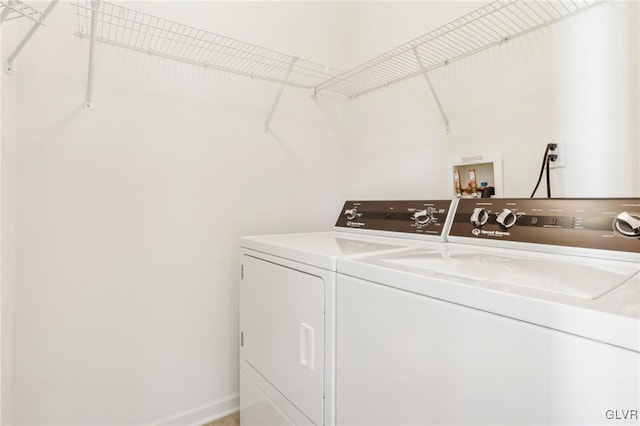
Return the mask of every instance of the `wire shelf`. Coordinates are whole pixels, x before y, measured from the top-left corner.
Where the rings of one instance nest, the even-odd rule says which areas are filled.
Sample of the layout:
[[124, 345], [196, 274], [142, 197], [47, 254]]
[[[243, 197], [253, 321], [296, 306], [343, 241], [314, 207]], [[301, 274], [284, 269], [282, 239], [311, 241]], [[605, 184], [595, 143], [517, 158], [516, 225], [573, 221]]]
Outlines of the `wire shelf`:
[[[306, 88], [313, 88], [319, 83], [339, 74], [342, 71], [262, 47], [189, 26], [111, 3], [100, 1], [97, 9], [96, 40], [102, 42], [188, 63], [194, 64], [278, 83], [285, 83], [292, 86]], [[72, 3], [77, 8], [78, 32], [82, 37], [90, 37], [92, 8], [89, 0]]]
[[355, 97], [441, 67], [516, 37], [534, 31], [600, 2], [600, 0], [497, 0], [471, 13], [381, 55], [367, 62], [319, 84], [315, 91], [326, 90], [351, 97]]
[[3, 8], [1, 21], [7, 21], [24, 17], [38, 24], [42, 25], [44, 24], [45, 14], [41, 11], [20, 0], [1, 0], [0, 5]]

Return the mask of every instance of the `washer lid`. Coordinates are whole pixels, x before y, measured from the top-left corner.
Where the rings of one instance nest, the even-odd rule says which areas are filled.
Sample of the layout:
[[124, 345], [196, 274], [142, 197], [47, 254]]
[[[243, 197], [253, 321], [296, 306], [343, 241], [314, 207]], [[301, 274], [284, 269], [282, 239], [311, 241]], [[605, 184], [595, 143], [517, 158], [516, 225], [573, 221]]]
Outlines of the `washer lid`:
[[338, 259], [338, 286], [342, 274], [379, 284], [543, 326], [640, 352], [640, 262], [619, 261], [507, 249], [467, 246], [455, 247], [451, 244], [442, 244], [437, 248], [423, 248], [391, 253], [369, 255]]
[[320, 233], [311, 233], [289, 234], [243, 237], [241, 241], [241, 247], [269, 254], [329, 270], [336, 271], [336, 259], [341, 256], [378, 252], [423, 246], [428, 243], [396, 238], [369, 236], [338, 232], [322, 232]]
[[517, 252], [485, 249], [475, 249], [451, 248], [441, 252], [428, 251], [394, 256], [380, 259], [382, 263], [393, 265], [402, 269], [430, 271], [439, 276], [446, 276], [456, 279], [466, 281], [470, 284], [494, 288], [499, 286], [508, 291], [514, 291], [513, 287], [529, 288], [541, 291], [587, 299], [597, 299], [626, 281], [640, 270], [640, 266], [633, 262], [623, 262], [556, 255], [549, 255], [534, 253], [521, 255]]

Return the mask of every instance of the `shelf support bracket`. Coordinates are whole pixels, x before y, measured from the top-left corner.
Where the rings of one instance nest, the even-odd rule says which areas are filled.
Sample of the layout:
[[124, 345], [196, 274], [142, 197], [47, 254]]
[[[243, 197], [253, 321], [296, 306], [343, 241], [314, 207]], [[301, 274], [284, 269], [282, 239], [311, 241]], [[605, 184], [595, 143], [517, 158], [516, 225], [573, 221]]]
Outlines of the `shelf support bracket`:
[[451, 134], [450, 124], [449, 120], [443, 108], [438, 96], [432, 83], [428, 75], [428, 72], [424, 66], [419, 54], [416, 48], [414, 46], [413, 51], [415, 56], [423, 75], [432, 94], [439, 110], [445, 123], [446, 127], [446, 132]]
[[[42, 22], [35, 22], [19, 44], [9, 56], [4, 64], [4, 70], [6, 74], [12, 74], [13, 70], [13, 62], [17, 56], [36, 32], [43, 24], [42, 23], [52, 11], [59, 1], [60, 0], [52, 0], [49, 4], [45, 10], [42, 15]], [[9, 8], [5, 7], [2, 14], [2, 20], [6, 18]]]
[[291, 74], [293, 67], [295, 63], [298, 59], [297, 57], [293, 57], [289, 65], [285, 78], [281, 84], [275, 100], [265, 122], [265, 133], [269, 132], [269, 125], [273, 115], [284, 89], [285, 85], [289, 82], [289, 78]]
[[85, 105], [85, 109], [94, 109], [93, 100], [94, 69], [95, 55], [94, 57], [95, 49], [95, 45], [97, 30], [97, 21], [98, 9], [100, 5], [100, 0], [91, 0], [91, 25], [88, 72], [87, 85], [87, 91]]

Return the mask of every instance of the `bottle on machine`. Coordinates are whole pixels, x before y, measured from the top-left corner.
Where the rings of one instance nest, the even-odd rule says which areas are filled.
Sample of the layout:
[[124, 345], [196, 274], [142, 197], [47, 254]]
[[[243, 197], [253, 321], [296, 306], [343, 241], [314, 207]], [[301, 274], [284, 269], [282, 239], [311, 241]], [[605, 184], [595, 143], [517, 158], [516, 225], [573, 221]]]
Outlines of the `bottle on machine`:
[[462, 196], [462, 190], [459, 171], [456, 169], [454, 169], [454, 177], [455, 193], [458, 197]]
[[472, 195], [477, 193], [478, 188], [477, 187], [476, 175], [474, 167], [473, 169], [469, 169], [469, 177], [470, 181], [469, 184], [471, 191]]

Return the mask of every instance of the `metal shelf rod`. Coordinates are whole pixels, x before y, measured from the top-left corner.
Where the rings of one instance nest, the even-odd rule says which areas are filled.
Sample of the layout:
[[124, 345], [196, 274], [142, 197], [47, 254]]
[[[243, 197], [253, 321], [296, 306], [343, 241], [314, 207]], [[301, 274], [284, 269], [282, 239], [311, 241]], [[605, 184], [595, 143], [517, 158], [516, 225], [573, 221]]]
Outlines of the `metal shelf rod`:
[[92, 7], [91, 26], [91, 33], [89, 55], [87, 86], [87, 92], [85, 104], [85, 109], [94, 109], [93, 98], [94, 81], [95, 49], [97, 17], [97, 12], [100, 4], [100, 0], [91, 0]]
[[444, 121], [446, 126], [446, 132], [450, 134], [450, 123], [448, 118], [444, 110], [439, 98], [431, 81], [428, 75], [428, 71], [424, 67], [421, 58], [416, 48], [414, 47], [413, 51], [416, 59], [420, 68], [421, 69], [426, 81]]
[[[96, 41], [106, 44], [148, 54], [154, 56], [169, 59], [188, 64], [201, 66], [208, 69], [223, 71], [252, 78], [255, 78], [274, 83], [282, 83], [282, 79], [265, 77], [246, 72], [234, 70], [219, 66], [208, 64], [203, 64], [202, 62], [179, 58], [159, 52], [150, 52], [143, 48], [132, 47], [126, 44], [112, 41], [96, 37]], [[285, 84], [292, 87], [308, 89], [312, 88], [314, 86], [301, 84], [290, 82]], [[78, 33], [76, 35], [83, 38], [91, 38], [89, 35]]]
[[286, 81], [288, 81], [289, 78], [294, 65], [299, 58], [294, 57], [291, 61], [287, 74], [285, 78], [285, 82], [281, 84], [275, 100], [265, 122], [265, 132], [269, 132], [269, 125], [279, 101], [284, 89]]
[[[159, 30], [160, 35], [155, 36], [156, 41], [153, 47], [149, 47], [145, 48], [151, 53], [161, 51], [167, 41], [175, 42], [176, 44], [171, 53], [164, 53], [169, 57], [175, 57], [175, 49], [179, 42], [176, 42], [175, 36], [181, 36], [182, 34], [176, 30], [169, 30], [162, 28], [149, 25], [148, 28], [155, 30]], [[190, 37], [193, 41], [205, 43], [211, 46], [217, 46], [227, 50], [227, 53], [222, 54], [234, 55], [230, 51], [242, 51], [234, 47], [221, 44], [214, 41], [210, 41], [202, 38]], [[287, 69], [288, 62], [283, 60], [256, 53], [251, 55], [262, 58], [270, 61], [282, 63], [283, 64], [282, 69]], [[119, 42], [111, 40], [109, 33], [106, 37], [101, 33], [99, 39], [102, 42], [117, 43]], [[107, 22], [104, 18], [100, 18], [97, 22], [101, 24], [112, 24], [112, 22]], [[212, 48], [214, 47], [209, 47], [205, 49], [213, 53], [222, 53]], [[133, 24], [137, 22], [126, 18], [122, 18], [123, 21], [127, 21]], [[142, 43], [143, 45], [147, 35], [151, 38], [151, 36], [148, 32], [144, 32], [145, 36]], [[158, 49], [158, 41], [163, 40], [162, 43]], [[121, 46], [126, 44], [120, 42]], [[174, 38], [169, 38], [170, 34]], [[106, 25], [102, 25], [103, 29]], [[165, 33], [168, 35], [161, 35]], [[181, 43], [186, 44], [186, 42]]]

